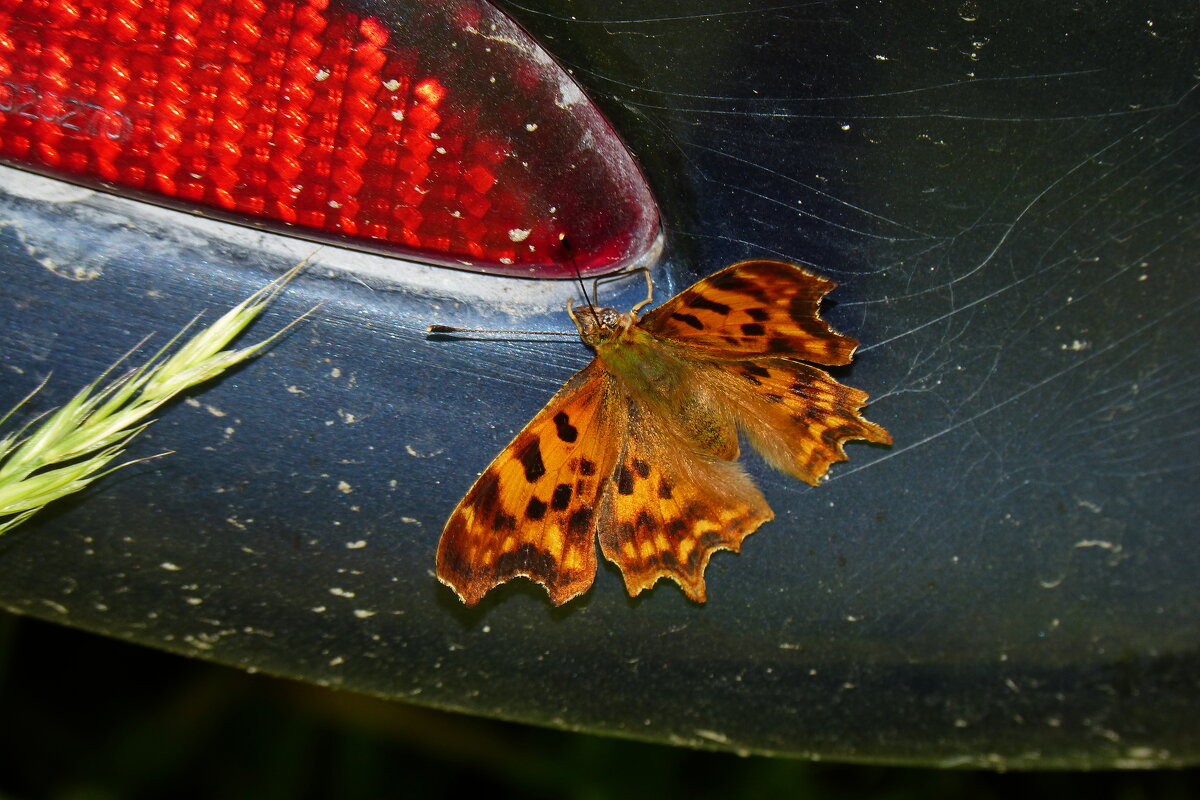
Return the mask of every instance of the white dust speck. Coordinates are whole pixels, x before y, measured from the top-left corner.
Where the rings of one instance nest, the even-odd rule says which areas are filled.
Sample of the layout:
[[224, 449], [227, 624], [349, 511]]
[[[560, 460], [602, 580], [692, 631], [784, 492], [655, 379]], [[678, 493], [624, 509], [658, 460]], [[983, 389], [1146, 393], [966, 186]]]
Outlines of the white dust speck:
[[356, 593], [337, 587], [333, 587], [328, 590], [331, 595], [346, 598], [354, 598]]
[[329, 666], [339, 666], [345, 663], [345, 658], [341, 656], [338, 656], [333, 658], [328, 662]]
[[403, 121], [405, 117], [403, 110], [392, 110], [391, 115], [395, 121]]
[[509, 239], [514, 242], [521, 242], [528, 238], [531, 233], [531, 229], [524, 229], [514, 228], [507, 231]]
[[352, 549], [352, 550], [365, 548], [367, 544], [366, 540], [356, 540], [358, 541], [348, 542], [344, 545], [348, 549]]
[[343, 480], [338, 482], [337, 489], [344, 494], [348, 494], [353, 492], [353, 488], [350, 484]]
[[166, 561], [168, 562], [162, 562], [159, 566], [163, 569], [169, 571], [178, 571], [182, 568], [172, 562]]
[[324, 613], [328, 610], [326, 606], [320, 605], [322, 606], [316, 606], [310, 609], [314, 613]]
[[366, 619], [376, 615], [377, 612], [375, 611], [364, 609], [355, 609], [353, 612], [354, 616], [360, 619]]
[[401, 86], [400, 82], [395, 79], [390, 79], [390, 80], [383, 82], [382, 86], [387, 90], [391, 92], [397, 91]]
[[539, 126], [535, 123], [526, 123], [524, 127], [527, 132], [533, 132], [537, 130]]
[[1102, 540], [1090, 540], [1087, 539], [1074, 542], [1074, 548], [1099, 548], [1110, 551], [1115, 554], [1122, 552], [1122, 546], [1113, 542]]
[[320, 69], [314, 76], [314, 80], [318, 82], [322, 82], [326, 80], [331, 76], [331, 71], [324, 69]]

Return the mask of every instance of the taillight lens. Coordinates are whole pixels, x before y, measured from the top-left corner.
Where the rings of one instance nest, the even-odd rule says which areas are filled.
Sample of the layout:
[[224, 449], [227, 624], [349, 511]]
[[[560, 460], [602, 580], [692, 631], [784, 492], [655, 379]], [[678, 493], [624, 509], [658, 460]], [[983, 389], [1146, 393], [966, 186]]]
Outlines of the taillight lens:
[[606, 121], [559, 66], [508, 18], [480, 0], [395, 0], [379, 4], [293, 0], [0, 0], [0, 160], [104, 188], [195, 206], [227, 218], [286, 226], [289, 230], [482, 271], [549, 276], [574, 274], [560, 237], [570, 237], [570, 257], [584, 273], [613, 270], [641, 256], [657, 237], [658, 215], [641, 173]]

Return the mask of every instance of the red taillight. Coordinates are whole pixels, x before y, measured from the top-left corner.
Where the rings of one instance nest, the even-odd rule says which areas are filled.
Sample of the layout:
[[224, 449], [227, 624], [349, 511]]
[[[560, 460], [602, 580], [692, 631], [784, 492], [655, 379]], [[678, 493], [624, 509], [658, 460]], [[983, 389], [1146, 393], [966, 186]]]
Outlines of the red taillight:
[[372, 16], [326, 0], [0, 0], [0, 160], [99, 186], [204, 206], [228, 218], [278, 223], [300, 231], [452, 265], [513, 274], [572, 275], [560, 239], [564, 234], [582, 271], [614, 270], [643, 254], [657, 235], [657, 212], [641, 174], [611, 128], [565, 73], [512, 22], [480, 0], [393, 0]]

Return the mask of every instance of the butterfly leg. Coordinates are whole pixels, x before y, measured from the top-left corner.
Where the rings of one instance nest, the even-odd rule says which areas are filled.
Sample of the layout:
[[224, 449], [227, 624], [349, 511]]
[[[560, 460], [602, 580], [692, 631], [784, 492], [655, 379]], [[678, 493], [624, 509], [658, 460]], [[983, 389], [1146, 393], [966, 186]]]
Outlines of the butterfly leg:
[[[653, 286], [651, 276], [648, 268], [642, 267], [632, 271], [643, 273], [647, 281], [648, 293], [646, 299], [633, 307], [631, 311], [635, 313], [650, 303], [653, 297]], [[598, 289], [600, 284], [620, 280], [628, 276], [630, 273], [622, 272], [615, 275], [600, 277], [593, 280], [593, 299], [598, 298]]]
[[643, 308], [651, 303], [653, 299], [653, 282], [648, 268], [642, 267], [638, 271], [642, 272], [646, 280], [647, 286], [647, 295], [645, 299], [632, 307], [631, 312], [637, 314]]

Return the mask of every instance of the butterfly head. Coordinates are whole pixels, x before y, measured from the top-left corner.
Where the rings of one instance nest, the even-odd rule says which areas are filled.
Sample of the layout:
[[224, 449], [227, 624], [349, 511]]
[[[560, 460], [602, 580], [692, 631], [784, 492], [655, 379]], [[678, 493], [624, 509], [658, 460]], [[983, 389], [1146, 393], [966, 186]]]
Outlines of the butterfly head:
[[575, 309], [572, 301], [568, 301], [567, 308], [568, 313], [575, 324], [584, 343], [594, 348], [605, 343], [625, 332], [636, 322], [636, 315], [632, 313], [621, 313], [612, 308], [588, 306]]

